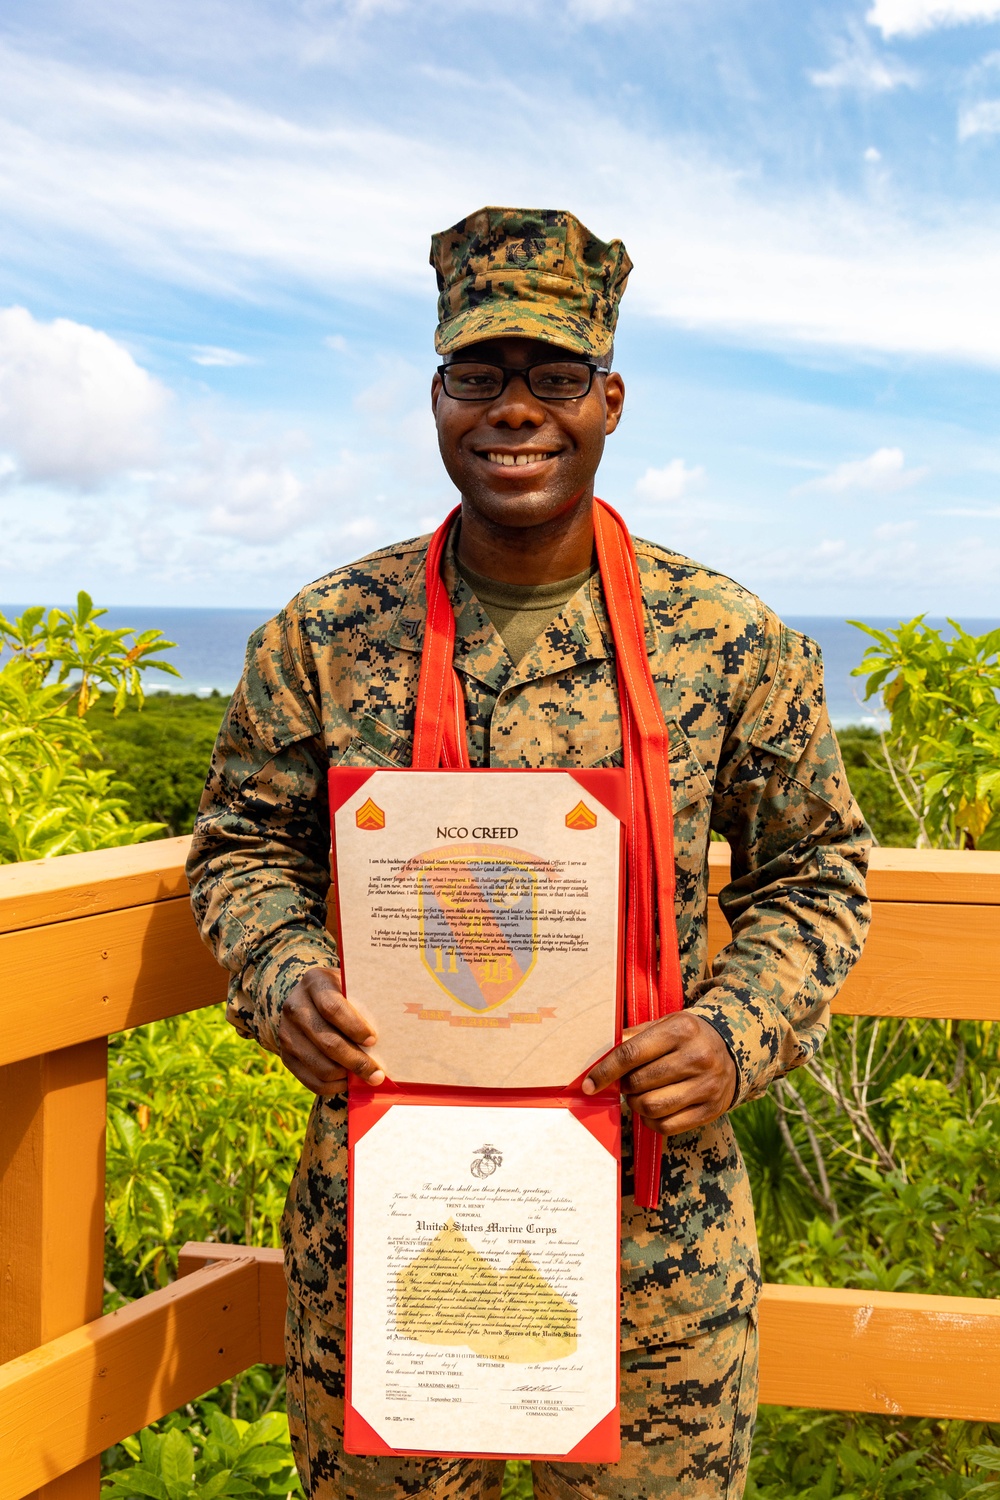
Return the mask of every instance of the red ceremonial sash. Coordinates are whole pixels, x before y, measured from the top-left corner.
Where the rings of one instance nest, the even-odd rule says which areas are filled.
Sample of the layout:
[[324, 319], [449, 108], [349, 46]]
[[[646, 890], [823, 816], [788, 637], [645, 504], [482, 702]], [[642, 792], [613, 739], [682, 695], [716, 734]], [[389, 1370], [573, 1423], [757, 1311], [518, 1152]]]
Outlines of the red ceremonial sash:
[[[615, 645], [629, 814], [626, 830], [627, 897], [625, 943], [627, 1024], [641, 1025], [684, 1007], [674, 907], [675, 880], [668, 734], [648, 663], [639, 572], [631, 537], [620, 515], [595, 497], [593, 514], [598, 563]], [[449, 532], [462, 507], [456, 507], [432, 536], [426, 563], [427, 614], [416, 708], [412, 763], [414, 769], [469, 768], [463, 689], [453, 665], [456, 626], [452, 604], [441, 575], [441, 563]], [[635, 1203], [643, 1208], [658, 1205], [662, 1138], [633, 1114]]]

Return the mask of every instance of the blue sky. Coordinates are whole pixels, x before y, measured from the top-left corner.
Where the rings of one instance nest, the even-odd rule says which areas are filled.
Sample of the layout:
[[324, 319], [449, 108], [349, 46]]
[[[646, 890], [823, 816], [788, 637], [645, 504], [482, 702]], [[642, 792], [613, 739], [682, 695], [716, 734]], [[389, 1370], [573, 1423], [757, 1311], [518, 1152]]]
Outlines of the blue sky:
[[617, 361], [629, 389], [625, 421], [609, 444], [598, 487], [638, 531], [737, 576], [785, 613], [1000, 615], [1000, 0], [782, 0], [525, 0], [507, 12], [424, 0], [5, 0], [0, 30], [0, 598], [63, 600], [85, 586], [103, 603], [278, 606], [304, 582], [355, 555], [434, 525], [454, 500], [437, 455], [428, 408], [435, 292], [428, 237], [485, 202], [571, 208], [601, 237], [622, 236], [635, 263], [618, 328]]

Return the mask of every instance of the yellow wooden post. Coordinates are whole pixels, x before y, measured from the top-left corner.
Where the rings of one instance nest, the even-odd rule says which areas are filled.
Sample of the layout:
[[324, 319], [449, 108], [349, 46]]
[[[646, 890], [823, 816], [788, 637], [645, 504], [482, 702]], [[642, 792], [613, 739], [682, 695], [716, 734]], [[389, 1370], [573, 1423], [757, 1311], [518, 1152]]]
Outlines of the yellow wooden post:
[[[107, 1040], [103, 1038], [0, 1067], [0, 1364], [98, 1318], [102, 1308], [107, 1057]], [[95, 1500], [99, 1493], [99, 1457], [93, 1458], [36, 1492], [37, 1500]], [[43, 1010], [53, 997], [38, 993], [24, 995], [24, 1005]]]

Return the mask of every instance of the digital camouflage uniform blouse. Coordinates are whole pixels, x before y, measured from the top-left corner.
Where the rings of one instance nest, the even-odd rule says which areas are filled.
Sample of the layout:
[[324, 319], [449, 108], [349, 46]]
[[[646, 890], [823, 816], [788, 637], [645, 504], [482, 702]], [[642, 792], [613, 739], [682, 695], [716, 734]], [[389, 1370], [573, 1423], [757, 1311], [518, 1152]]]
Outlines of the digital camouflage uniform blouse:
[[[677, 873], [676, 917], [688, 1006], [719, 1030], [738, 1065], [738, 1102], [761, 1095], [771, 1081], [811, 1057], [825, 1034], [831, 1001], [860, 952], [869, 916], [864, 880], [871, 837], [850, 792], [825, 707], [819, 650], [733, 581], [653, 544], [637, 541], [651, 667], [669, 730]], [[282, 999], [308, 967], [335, 963], [335, 947], [325, 929], [329, 842], [326, 772], [329, 765], [408, 766], [425, 615], [424, 568], [428, 537], [381, 550], [312, 584], [250, 638], [244, 674], [221, 729], [195, 832], [189, 868], [195, 910], [204, 938], [232, 975], [228, 1016], [239, 1031], [273, 1050]], [[625, 1349], [674, 1341], [724, 1324], [755, 1306], [760, 1280], [749, 1184], [728, 1116], [665, 1142], [660, 1207], [641, 1211], [632, 1203], [628, 1128], [623, 1168], [622, 1341]], [[622, 764], [613, 646], [599, 578], [595, 573], [515, 667], [473, 593], [457, 573], [449, 547], [444, 572], [457, 617], [455, 663], [465, 694], [472, 766], [581, 768]], [[331, 1324], [342, 1325], [346, 1187], [345, 1102], [340, 1095], [315, 1102], [283, 1225], [289, 1289]], [[733, 935], [710, 969], [706, 958], [707, 855], [711, 829], [724, 834], [732, 849], [732, 880], [719, 899]]]

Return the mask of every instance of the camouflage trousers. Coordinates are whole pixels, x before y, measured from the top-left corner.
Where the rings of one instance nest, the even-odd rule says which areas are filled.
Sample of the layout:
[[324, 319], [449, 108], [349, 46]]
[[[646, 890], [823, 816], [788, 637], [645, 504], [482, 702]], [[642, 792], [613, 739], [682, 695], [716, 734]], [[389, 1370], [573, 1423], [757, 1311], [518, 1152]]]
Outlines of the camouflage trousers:
[[[644, 1349], [623, 1351], [621, 1358], [622, 1455], [619, 1464], [596, 1466], [535, 1461], [531, 1469], [536, 1500], [739, 1500], [744, 1490], [757, 1404], [757, 1338], [755, 1314], [739, 1314], [732, 1322], [690, 1340]], [[499, 1500], [504, 1474], [503, 1462], [355, 1456], [343, 1453], [344, 1334], [291, 1297], [286, 1325], [287, 1406], [294, 1453], [307, 1500], [447, 1500]]]

